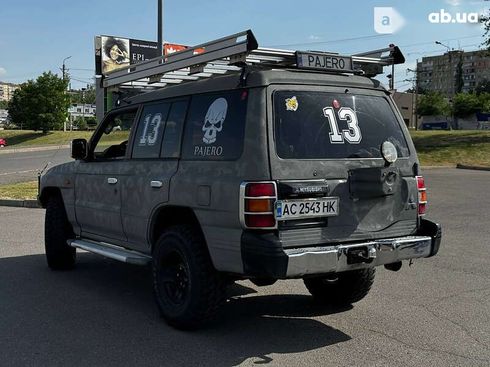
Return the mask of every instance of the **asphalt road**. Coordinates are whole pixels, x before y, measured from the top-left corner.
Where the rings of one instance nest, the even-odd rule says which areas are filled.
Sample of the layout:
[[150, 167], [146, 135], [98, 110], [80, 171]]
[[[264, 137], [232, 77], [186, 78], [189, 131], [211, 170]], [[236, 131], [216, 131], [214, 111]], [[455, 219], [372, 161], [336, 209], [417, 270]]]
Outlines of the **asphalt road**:
[[52, 272], [47, 268], [43, 254], [43, 209], [0, 208], [0, 364], [8, 366], [140, 366], [227, 366], [264, 364], [278, 366], [490, 366], [490, 215], [489, 172], [438, 169], [425, 172], [430, 204], [428, 217], [441, 222], [445, 230], [440, 253], [434, 258], [420, 260], [396, 273], [379, 268], [373, 290], [364, 300], [347, 309], [334, 311], [323, 309], [313, 303], [301, 281], [281, 281], [272, 286], [258, 288], [247, 282], [239, 282], [231, 291], [234, 296], [223, 308], [219, 318], [209, 329], [194, 332], [181, 332], [168, 327], [159, 317], [152, 297], [150, 273], [147, 268], [126, 265], [86, 253], [80, 253], [77, 269], [69, 272]]
[[25, 152], [5, 153], [0, 153], [0, 185], [25, 181], [36, 180], [38, 172], [44, 168], [48, 163], [48, 167], [67, 162], [71, 160], [70, 153], [70, 149], [65, 148], [57, 149]]

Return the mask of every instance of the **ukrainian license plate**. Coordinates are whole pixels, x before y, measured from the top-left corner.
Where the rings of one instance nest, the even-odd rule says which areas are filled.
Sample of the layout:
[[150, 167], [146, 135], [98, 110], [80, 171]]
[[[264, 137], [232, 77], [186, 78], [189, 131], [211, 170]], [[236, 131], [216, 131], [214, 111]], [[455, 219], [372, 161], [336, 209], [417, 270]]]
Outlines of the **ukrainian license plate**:
[[339, 213], [339, 197], [327, 197], [327, 198], [292, 200], [277, 200], [275, 207], [275, 215], [277, 220], [282, 220], [299, 219], [319, 217], [337, 216]]

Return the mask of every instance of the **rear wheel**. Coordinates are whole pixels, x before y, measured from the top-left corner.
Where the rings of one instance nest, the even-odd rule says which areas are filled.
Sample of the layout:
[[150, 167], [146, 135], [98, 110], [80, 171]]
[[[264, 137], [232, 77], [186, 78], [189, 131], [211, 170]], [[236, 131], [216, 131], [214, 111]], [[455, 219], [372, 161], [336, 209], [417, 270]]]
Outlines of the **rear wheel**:
[[333, 306], [346, 306], [359, 301], [367, 295], [374, 281], [375, 273], [375, 268], [369, 268], [339, 273], [334, 273], [327, 276], [312, 278], [308, 278], [304, 279], [305, 286], [312, 295], [318, 300]]
[[164, 232], [158, 241], [153, 252], [153, 275], [154, 291], [159, 308], [162, 315], [170, 325], [180, 329], [192, 329], [197, 328], [214, 316], [218, 309], [225, 299], [225, 289], [223, 277], [215, 270], [208, 254], [201, 234], [191, 226], [179, 225], [170, 228]]
[[68, 270], [74, 267], [76, 260], [76, 249], [71, 247], [67, 244], [67, 240], [74, 238], [73, 230], [67, 218], [63, 201], [60, 195], [54, 195], [48, 198], [45, 217], [45, 246], [47, 262], [49, 267], [54, 270]]

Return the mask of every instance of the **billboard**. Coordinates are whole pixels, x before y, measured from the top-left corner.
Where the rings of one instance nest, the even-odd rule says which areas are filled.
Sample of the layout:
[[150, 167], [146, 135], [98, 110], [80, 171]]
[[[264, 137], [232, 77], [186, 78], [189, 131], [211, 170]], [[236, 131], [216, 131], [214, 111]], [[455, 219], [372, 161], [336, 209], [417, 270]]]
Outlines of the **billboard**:
[[[113, 71], [147, 60], [158, 57], [157, 42], [125, 38], [113, 36], [97, 36], [95, 39], [95, 53], [96, 75], [105, 75]], [[166, 55], [187, 49], [188, 46], [178, 44], [164, 43], [163, 48], [164, 55]]]

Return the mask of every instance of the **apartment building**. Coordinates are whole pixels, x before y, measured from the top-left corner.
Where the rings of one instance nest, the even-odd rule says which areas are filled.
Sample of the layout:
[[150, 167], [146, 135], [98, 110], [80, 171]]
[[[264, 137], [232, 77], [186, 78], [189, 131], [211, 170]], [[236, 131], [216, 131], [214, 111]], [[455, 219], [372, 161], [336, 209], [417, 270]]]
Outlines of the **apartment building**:
[[19, 85], [10, 83], [0, 82], [0, 101], [7, 101], [8, 103], [13, 96], [14, 91], [20, 87]]
[[466, 52], [459, 50], [454, 50], [441, 55], [425, 57], [417, 64], [418, 86], [422, 90], [439, 92], [449, 97], [461, 92], [469, 92], [475, 89], [479, 83], [485, 80], [490, 80], [490, 53], [486, 51], [476, 51]]

